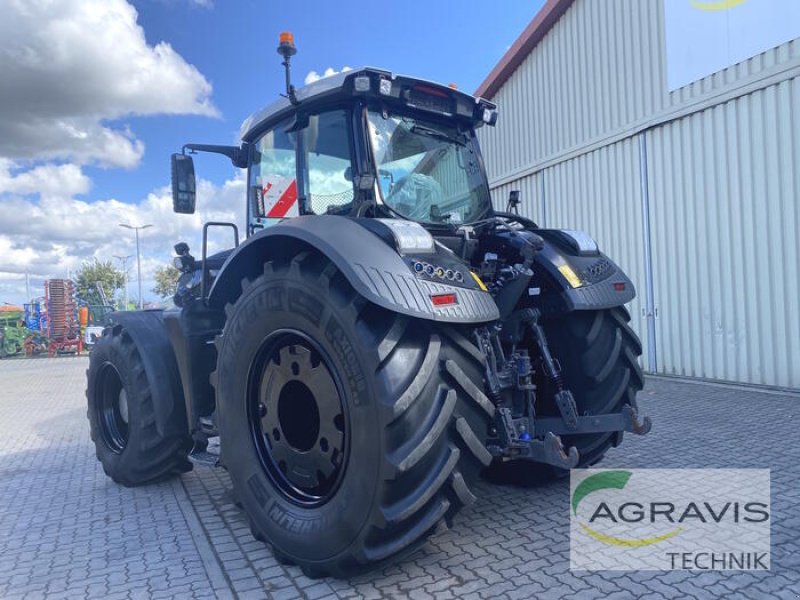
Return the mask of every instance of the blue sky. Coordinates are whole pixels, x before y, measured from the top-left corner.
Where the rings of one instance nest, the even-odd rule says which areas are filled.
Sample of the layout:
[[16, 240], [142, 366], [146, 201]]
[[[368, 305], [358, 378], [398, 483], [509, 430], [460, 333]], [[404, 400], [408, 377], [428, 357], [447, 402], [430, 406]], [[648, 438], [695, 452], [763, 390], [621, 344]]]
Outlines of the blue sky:
[[[148, 43], [168, 41], [179, 54], [196, 67], [213, 85], [212, 100], [221, 113], [220, 119], [188, 116], [151, 116], [125, 119], [147, 147], [142, 162], [136, 170], [87, 169], [95, 184], [90, 195], [135, 201], [168, 178], [168, 154], [179, 149], [183, 142], [232, 143], [238, 140], [239, 126], [247, 115], [272, 101], [282, 89], [283, 75], [276, 49], [278, 33], [283, 30], [293, 31], [299, 52], [293, 59], [294, 83], [299, 86], [309, 71], [373, 65], [446, 83], [456, 82], [460, 88], [472, 93], [531, 19], [543, 1], [492, 3], [464, 0], [460, 2], [346, 3], [326, 1], [282, 2], [259, 0], [218, 0], [208, 7], [176, 0], [134, 0]], [[231, 174], [230, 163], [215, 156], [198, 158], [198, 174], [219, 184]]]
[[472, 93], [542, 6], [544, 0], [498, 3], [463, 1], [365, 2], [230, 0], [5, 0], [0, 29], [0, 202], [0, 302], [25, 302], [24, 279], [28, 272], [36, 295], [44, 278], [70, 276], [84, 261], [134, 253], [132, 236], [118, 228], [118, 222], [155, 224], [142, 237], [145, 300], [155, 299], [151, 292], [154, 270], [170, 260], [172, 244], [183, 239], [199, 252], [199, 233], [203, 220], [240, 220], [244, 207], [243, 175], [221, 156], [197, 155], [198, 215], [172, 215], [169, 194], [169, 156], [187, 142], [237, 144], [240, 124], [251, 113], [272, 102], [283, 89], [283, 72], [276, 49], [279, 31], [292, 30], [299, 51], [293, 60], [294, 84], [300, 87], [309, 73], [370, 65], [446, 83], [452, 82]]

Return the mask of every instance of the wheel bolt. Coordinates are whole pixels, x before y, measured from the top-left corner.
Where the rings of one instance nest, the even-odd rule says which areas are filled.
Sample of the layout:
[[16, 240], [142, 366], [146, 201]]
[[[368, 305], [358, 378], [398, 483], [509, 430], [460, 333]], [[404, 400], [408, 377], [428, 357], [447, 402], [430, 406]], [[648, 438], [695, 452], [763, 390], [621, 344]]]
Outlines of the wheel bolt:
[[258, 407], [259, 417], [262, 418], [266, 416], [267, 412], [266, 406], [262, 403], [259, 403]]

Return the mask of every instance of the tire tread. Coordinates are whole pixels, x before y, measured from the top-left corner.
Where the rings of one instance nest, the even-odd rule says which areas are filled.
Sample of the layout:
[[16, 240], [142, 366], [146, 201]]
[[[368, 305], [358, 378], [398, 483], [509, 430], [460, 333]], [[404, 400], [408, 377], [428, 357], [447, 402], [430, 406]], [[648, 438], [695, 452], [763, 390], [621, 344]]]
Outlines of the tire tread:
[[[489, 417], [494, 407], [481, 391], [484, 358], [469, 338], [452, 328], [414, 320], [406, 316], [388, 312], [380, 313], [378, 321], [369, 315], [376, 309], [343, 283], [341, 273], [323, 256], [313, 252], [265, 264], [262, 274], [253, 278], [251, 289], [265, 285], [278, 274], [289, 270], [287, 277], [301, 279], [305, 285], [319, 287], [321, 297], [329, 298], [340, 314], [350, 315], [353, 323], [368, 327], [372, 333], [360, 336], [363, 344], [368, 337], [375, 356], [373, 370], [378, 378], [396, 361], [403, 366], [410, 347], [419, 353], [417, 366], [411, 381], [395, 382], [387, 378], [386, 399], [376, 399], [381, 405], [385, 430], [414, 432], [401, 440], [386, 434], [383, 449], [384, 462], [381, 489], [376, 491], [377, 502], [361, 533], [346, 552], [325, 562], [311, 562], [285, 554], [285, 549], [275, 548], [275, 554], [298, 564], [302, 570], [315, 576], [349, 576], [402, 557], [418, 548], [443, 520], [449, 523], [461, 508], [476, 501], [469, 487], [476, 479], [489, 453], [480, 438], [489, 427]], [[268, 539], [268, 534], [251, 515], [250, 522], [254, 537]], [[227, 328], [217, 341], [218, 355], [223, 356], [227, 338]], [[454, 377], [447, 367], [448, 360], [459, 366], [460, 374]], [[220, 395], [220, 379], [213, 373], [211, 380]], [[226, 311], [229, 318], [236, 313], [235, 305]]]

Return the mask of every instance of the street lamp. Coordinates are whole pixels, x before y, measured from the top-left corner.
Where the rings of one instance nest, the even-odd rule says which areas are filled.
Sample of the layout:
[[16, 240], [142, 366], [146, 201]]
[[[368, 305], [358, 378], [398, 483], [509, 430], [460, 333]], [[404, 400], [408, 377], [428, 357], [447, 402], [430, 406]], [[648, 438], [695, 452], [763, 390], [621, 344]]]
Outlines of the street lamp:
[[131, 258], [131, 255], [123, 256], [114, 255], [114, 258], [118, 259], [122, 264], [123, 271], [124, 277], [124, 289], [125, 293], [124, 300], [124, 310], [128, 310], [129, 296], [128, 279], [127, 260]]
[[139, 230], [145, 229], [151, 227], [153, 224], [148, 224], [140, 226], [133, 226], [128, 224], [120, 223], [119, 225], [124, 228], [130, 229], [135, 231], [136, 241], [137, 259], [138, 281], [139, 305], [139, 309], [142, 310], [143, 308], [142, 282], [141, 271], [141, 262], [139, 242]]

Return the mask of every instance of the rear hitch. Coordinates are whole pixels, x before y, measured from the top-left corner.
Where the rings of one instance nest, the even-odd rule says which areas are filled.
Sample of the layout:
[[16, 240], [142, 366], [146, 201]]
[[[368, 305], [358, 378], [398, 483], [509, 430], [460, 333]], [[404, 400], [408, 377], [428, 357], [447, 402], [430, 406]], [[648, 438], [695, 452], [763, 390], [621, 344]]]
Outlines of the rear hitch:
[[578, 419], [577, 404], [570, 390], [563, 389], [555, 393], [554, 399], [561, 414], [565, 425], [569, 430], [574, 431], [578, 426]]
[[563, 418], [553, 417], [540, 417], [535, 420], [534, 432], [536, 436], [542, 436], [548, 433], [563, 434], [582, 434], [616, 432], [629, 432], [639, 435], [645, 435], [651, 430], [652, 424], [650, 417], [640, 418], [636, 410], [632, 405], [625, 404], [620, 413], [599, 415], [588, 415], [577, 417], [577, 424], [573, 427], [568, 426]]
[[548, 431], [543, 440], [535, 440], [531, 442], [530, 450], [528, 456], [523, 457], [533, 461], [544, 463], [565, 469], [572, 469], [578, 464], [579, 458], [579, 451], [572, 445], [567, 452], [564, 447], [560, 437]]
[[566, 450], [559, 436], [551, 432], [546, 432], [541, 436], [536, 432], [537, 437], [532, 437], [528, 424], [529, 420], [525, 418], [513, 419], [508, 408], [499, 408], [496, 413], [496, 429], [499, 435], [502, 446], [489, 445], [492, 455], [544, 463], [565, 469], [575, 468], [579, 460], [578, 450], [573, 446]]
[[651, 429], [652, 425], [652, 421], [649, 416], [645, 416], [640, 420], [636, 409], [630, 405], [626, 404], [623, 408], [621, 413], [625, 426], [624, 431], [628, 431], [638, 435], [646, 435]]

